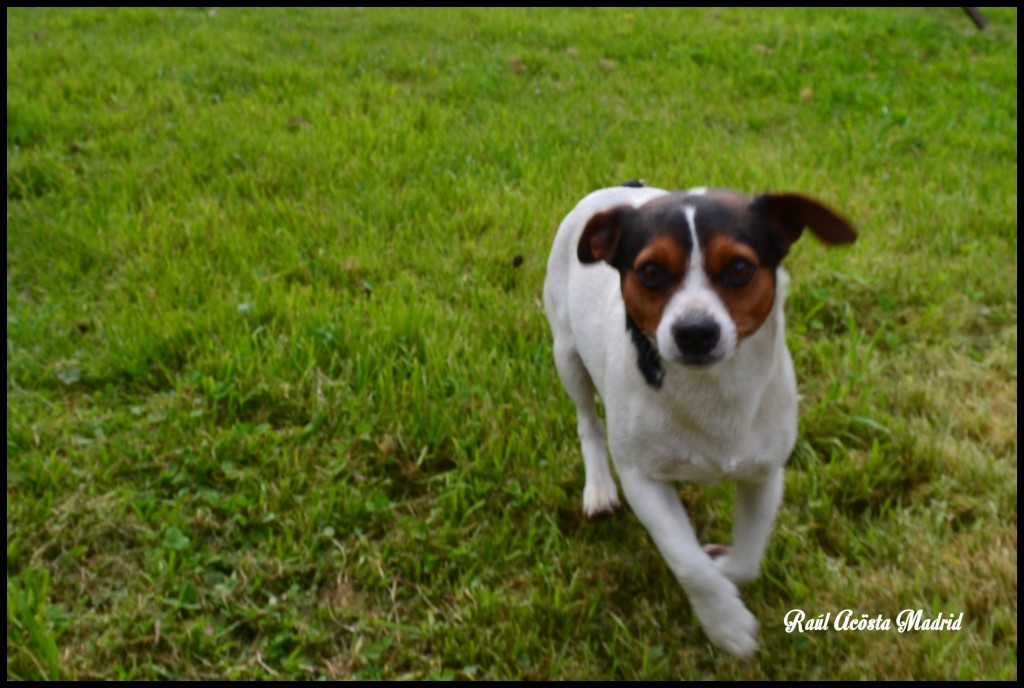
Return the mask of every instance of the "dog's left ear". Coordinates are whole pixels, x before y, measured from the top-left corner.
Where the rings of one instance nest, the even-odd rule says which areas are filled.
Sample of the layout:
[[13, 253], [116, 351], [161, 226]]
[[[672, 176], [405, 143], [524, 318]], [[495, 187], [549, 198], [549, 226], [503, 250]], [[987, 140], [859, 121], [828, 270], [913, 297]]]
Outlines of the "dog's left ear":
[[792, 244], [797, 241], [806, 227], [822, 241], [827, 244], [841, 244], [852, 243], [856, 238], [856, 233], [851, 224], [843, 217], [819, 201], [799, 194], [785, 193], [761, 195], [755, 198], [751, 206], [752, 211], [763, 215], [787, 251]]

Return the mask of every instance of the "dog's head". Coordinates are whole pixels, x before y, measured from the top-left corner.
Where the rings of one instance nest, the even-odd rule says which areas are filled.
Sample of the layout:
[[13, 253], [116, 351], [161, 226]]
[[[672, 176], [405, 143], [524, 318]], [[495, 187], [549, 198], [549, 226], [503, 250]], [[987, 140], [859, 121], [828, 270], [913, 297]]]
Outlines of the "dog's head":
[[[671, 193], [637, 207], [619, 206], [593, 216], [586, 225], [577, 248], [578, 259], [586, 264], [604, 261], [619, 270], [628, 326], [633, 332], [635, 342], [645, 338], [655, 346], [658, 358], [693, 366], [708, 366], [729, 359], [742, 341], [759, 330], [773, 308], [776, 293], [777, 267], [806, 227], [827, 245], [853, 242], [857, 234], [845, 219], [815, 199], [796, 194], [769, 194], [751, 197], [727, 189]], [[654, 382], [645, 370], [648, 382]]]

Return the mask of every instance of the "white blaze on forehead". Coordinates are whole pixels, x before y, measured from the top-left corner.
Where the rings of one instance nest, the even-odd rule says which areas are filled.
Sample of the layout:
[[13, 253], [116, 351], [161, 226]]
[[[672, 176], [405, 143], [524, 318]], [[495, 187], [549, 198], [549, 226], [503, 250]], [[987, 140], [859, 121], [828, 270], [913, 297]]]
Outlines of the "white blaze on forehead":
[[[683, 209], [688, 225], [692, 247], [690, 252], [687, 269], [686, 283], [685, 287], [687, 288], [691, 285], [698, 285], [703, 284], [702, 254], [697, 237], [695, 217], [696, 211], [695, 207], [691, 205], [685, 205]], [[697, 279], [702, 280], [699, 282], [693, 282]]]

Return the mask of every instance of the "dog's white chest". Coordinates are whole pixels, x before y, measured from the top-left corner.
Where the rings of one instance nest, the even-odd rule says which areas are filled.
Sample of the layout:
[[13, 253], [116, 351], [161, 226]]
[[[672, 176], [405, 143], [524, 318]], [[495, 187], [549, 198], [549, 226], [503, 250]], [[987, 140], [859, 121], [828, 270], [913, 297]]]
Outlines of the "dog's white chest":
[[[754, 480], [762, 478], [785, 463], [795, 443], [797, 429], [795, 395], [786, 374], [787, 366], [781, 365], [771, 378], [751, 391], [754, 398], [742, 397], [728, 402], [704, 389], [703, 393], [679, 384], [670, 373], [662, 390], [643, 390], [624, 404], [611, 399], [606, 400], [612, 456], [617, 466], [628, 463], [652, 478], [665, 481], [691, 481], [707, 484], [726, 479]], [[699, 387], [701, 380], [691, 382], [692, 387]], [[683, 389], [672, 387], [674, 382]]]

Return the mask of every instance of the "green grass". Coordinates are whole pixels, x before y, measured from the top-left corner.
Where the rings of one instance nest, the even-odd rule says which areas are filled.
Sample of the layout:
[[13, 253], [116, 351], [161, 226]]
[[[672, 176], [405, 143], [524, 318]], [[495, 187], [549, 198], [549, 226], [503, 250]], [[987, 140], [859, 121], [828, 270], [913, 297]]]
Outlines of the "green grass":
[[[7, 10], [7, 678], [258, 678], [945, 679], [1017, 677], [1017, 10], [986, 9], [990, 27], [979, 33], [958, 9], [814, 10], [221, 10]], [[853, 219], [861, 234], [853, 249], [828, 251], [807, 240], [791, 256], [790, 341], [801, 385], [801, 437], [787, 472], [786, 497], [760, 577], [742, 596], [761, 621], [762, 650], [741, 663], [710, 648], [680, 588], [629, 510], [596, 524], [581, 518], [583, 473], [572, 409], [556, 378], [540, 297], [547, 252], [559, 219], [588, 191], [634, 177], [668, 188], [702, 185], [805, 191], [827, 200]], [[894, 618], [904, 608], [965, 615], [960, 632], [784, 633], [783, 617], [796, 607], [815, 614], [846, 610]], [[702, 539], [728, 539], [732, 489], [680, 487]]]

